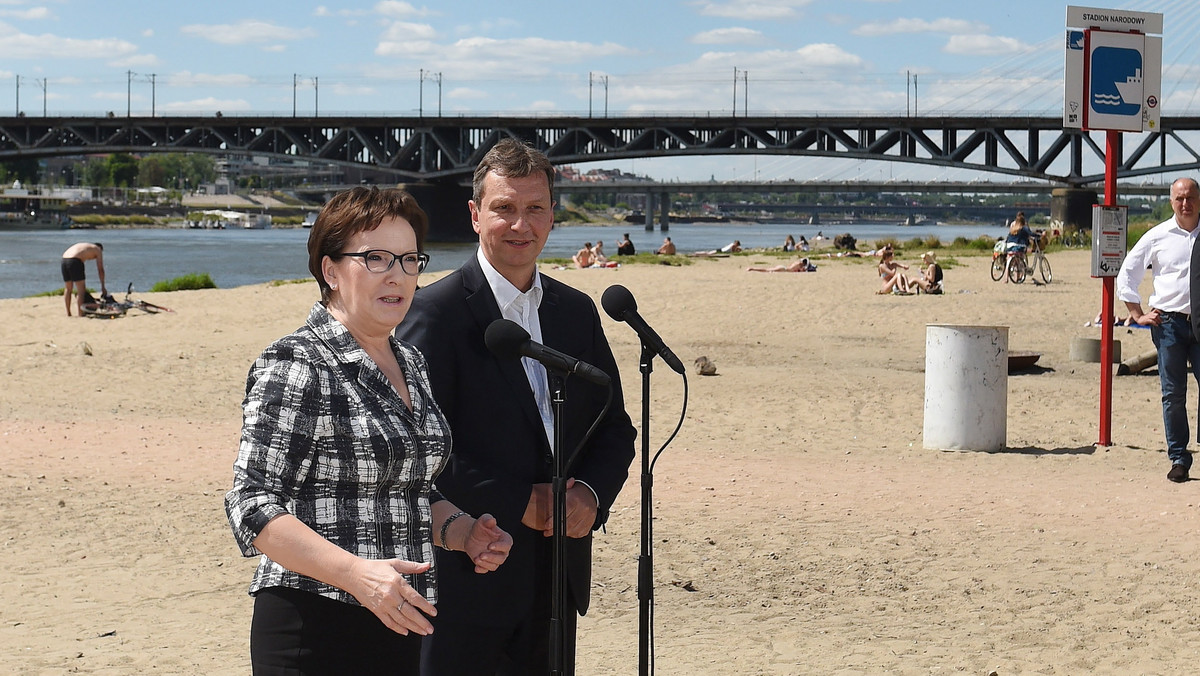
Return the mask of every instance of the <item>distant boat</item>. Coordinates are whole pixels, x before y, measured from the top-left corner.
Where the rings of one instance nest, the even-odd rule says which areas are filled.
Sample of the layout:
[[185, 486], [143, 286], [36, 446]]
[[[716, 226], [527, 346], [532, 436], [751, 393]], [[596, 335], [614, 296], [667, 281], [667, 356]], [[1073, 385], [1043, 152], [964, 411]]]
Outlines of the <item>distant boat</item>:
[[207, 210], [200, 213], [205, 217], [200, 227], [216, 229], [235, 228], [240, 227], [244, 229], [270, 229], [272, 224], [272, 217], [267, 214], [251, 214], [228, 210]]
[[56, 194], [53, 189], [47, 190], [37, 187], [31, 189], [23, 187], [20, 181], [15, 181], [11, 186], [0, 191], [0, 229], [17, 230], [67, 229], [75, 226], [67, 213], [67, 197], [62, 194]]
[[302, 223], [302, 227], [307, 228], [311, 228], [315, 223], [318, 216], [318, 212], [307, 212], [305, 218]]

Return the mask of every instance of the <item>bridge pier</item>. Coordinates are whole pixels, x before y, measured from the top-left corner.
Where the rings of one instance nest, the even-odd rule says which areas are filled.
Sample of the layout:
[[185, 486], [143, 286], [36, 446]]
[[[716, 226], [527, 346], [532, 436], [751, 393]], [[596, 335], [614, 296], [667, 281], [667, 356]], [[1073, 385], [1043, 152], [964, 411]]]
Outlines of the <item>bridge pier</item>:
[[427, 215], [429, 226], [427, 241], [434, 242], [462, 242], [477, 241], [477, 236], [471, 224], [468, 203], [472, 196], [472, 188], [454, 183], [435, 183], [419, 182], [398, 185], [413, 195]]
[[662, 193], [659, 195], [660, 205], [660, 232], [666, 232], [669, 230], [669, 223], [670, 195], [667, 193]]
[[1052, 190], [1050, 205], [1050, 228], [1055, 229], [1079, 229], [1090, 230], [1092, 225], [1092, 206], [1098, 203], [1096, 191], [1089, 189], [1065, 188], [1056, 188]]

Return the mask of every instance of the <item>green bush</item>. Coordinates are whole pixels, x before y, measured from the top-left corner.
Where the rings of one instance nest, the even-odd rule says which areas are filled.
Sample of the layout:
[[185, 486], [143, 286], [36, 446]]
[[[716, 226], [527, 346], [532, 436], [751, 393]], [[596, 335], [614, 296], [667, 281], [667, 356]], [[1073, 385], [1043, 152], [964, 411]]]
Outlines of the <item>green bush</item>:
[[988, 236], [984, 235], [970, 241], [968, 245], [971, 249], [990, 252], [995, 248], [995, 240]]
[[165, 292], [172, 291], [217, 288], [211, 277], [208, 273], [192, 273], [169, 280], [161, 281], [154, 284], [150, 291], [153, 292]]

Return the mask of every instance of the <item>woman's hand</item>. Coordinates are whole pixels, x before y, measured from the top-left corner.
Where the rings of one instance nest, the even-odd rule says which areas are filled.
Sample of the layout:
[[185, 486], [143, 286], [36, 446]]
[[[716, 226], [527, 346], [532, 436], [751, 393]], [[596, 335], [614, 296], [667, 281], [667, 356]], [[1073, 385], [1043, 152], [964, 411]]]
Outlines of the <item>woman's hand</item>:
[[370, 610], [390, 629], [401, 635], [407, 635], [411, 631], [423, 636], [432, 633], [433, 628], [426, 616], [436, 615], [436, 608], [408, 584], [402, 575], [422, 573], [430, 569], [430, 564], [407, 561], [399, 559], [373, 560], [358, 558], [352, 566], [348, 574], [353, 583], [346, 586], [346, 590], [365, 607]]
[[486, 573], [496, 570], [507, 558], [513, 543], [512, 536], [499, 527], [495, 518], [489, 514], [482, 514], [471, 526], [465, 537], [463, 549], [475, 565], [475, 573]]

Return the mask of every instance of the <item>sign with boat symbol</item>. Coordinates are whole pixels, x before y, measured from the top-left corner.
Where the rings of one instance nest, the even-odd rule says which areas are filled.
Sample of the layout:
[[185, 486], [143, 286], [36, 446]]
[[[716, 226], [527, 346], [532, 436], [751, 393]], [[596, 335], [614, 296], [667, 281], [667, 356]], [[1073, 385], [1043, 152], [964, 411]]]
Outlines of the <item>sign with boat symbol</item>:
[[1162, 33], [1162, 14], [1068, 6], [1067, 21], [1065, 97], [1064, 102], [1064, 128], [1142, 132], [1158, 129], [1160, 116], [1161, 60], [1162, 38], [1147, 33]]

